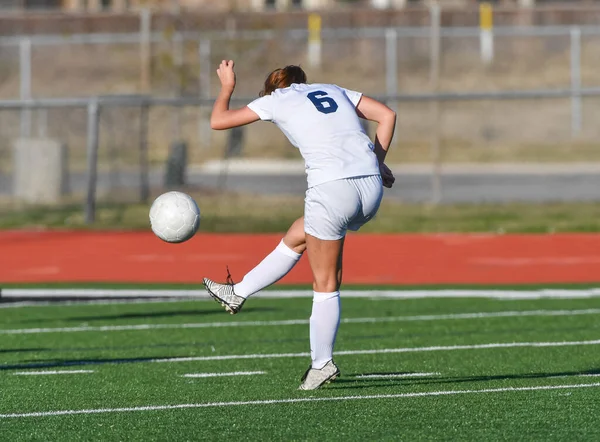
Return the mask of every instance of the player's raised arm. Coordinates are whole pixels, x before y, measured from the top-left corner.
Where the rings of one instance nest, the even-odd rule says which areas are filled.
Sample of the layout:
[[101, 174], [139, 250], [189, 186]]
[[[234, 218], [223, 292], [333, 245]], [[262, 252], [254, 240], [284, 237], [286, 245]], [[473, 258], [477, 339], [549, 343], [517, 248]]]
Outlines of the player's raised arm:
[[231, 97], [235, 88], [236, 80], [234, 69], [234, 62], [231, 60], [223, 60], [217, 70], [217, 74], [221, 83], [221, 89], [213, 106], [210, 122], [212, 129], [218, 130], [222, 130], [245, 125], [259, 120], [259, 117], [256, 113], [246, 106], [240, 109], [231, 110], [229, 107]]
[[378, 123], [375, 141], [375, 152], [380, 164], [383, 164], [394, 134], [396, 119], [396, 113], [386, 105], [378, 101], [363, 95], [358, 104], [356, 110], [359, 117]]

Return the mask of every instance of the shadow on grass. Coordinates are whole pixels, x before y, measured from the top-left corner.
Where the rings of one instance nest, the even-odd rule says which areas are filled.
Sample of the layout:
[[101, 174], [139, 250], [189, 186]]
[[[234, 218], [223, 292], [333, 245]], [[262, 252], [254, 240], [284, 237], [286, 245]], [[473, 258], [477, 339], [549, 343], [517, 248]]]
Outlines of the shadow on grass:
[[23, 348], [21, 349], [0, 349], [0, 354], [16, 353], [20, 353], [37, 352], [45, 351], [48, 349], [42, 348]]
[[[600, 376], [600, 367], [588, 370], [580, 371], [548, 372], [515, 374], [506, 374], [483, 376], [450, 377], [440, 376], [418, 376], [418, 373], [406, 372], [398, 372], [394, 373], [386, 372], [349, 374], [337, 379], [329, 388], [334, 389], [357, 389], [428, 384], [453, 384], [496, 381], [511, 380], [542, 379], [546, 379], [577, 376]], [[390, 376], [387, 380], [384, 376]]]
[[[224, 315], [224, 309], [215, 307], [214, 309], [196, 310], [164, 311], [166, 312], [149, 312], [129, 313], [110, 315], [100, 315], [96, 316], [92, 315], [86, 316], [68, 317], [59, 320], [63, 321], [71, 321], [75, 322], [80, 321], [109, 320], [134, 319], [157, 318], [185, 316], [196, 316], [219, 315]], [[259, 312], [257, 313], [275, 312], [281, 309], [267, 307], [244, 308], [244, 313]], [[45, 319], [28, 319], [19, 322], [24, 323], [56, 322], [57, 318], [47, 318]]]
[[158, 357], [151, 356], [147, 357], [121, 358], [104, 358], [74, 359], [68, 360], [59, 359], [36, 362], [27, 362], [4, 365], [0, 366], [0, 371], [4, 371], [18, 369], [22, 370], [27, 369], [54, 368], [63, 367], [73, 367], [95, 365], [118, 364], [140, 363], [149, 362], [166, 362], [171, 359], [175, 359], [180, 358], [185, 359], [191, 356], [174, 356]]
[[[306, 340], [303, 336], [297, 338], [277, 339], [229, 340], [190, 342], [155, 344], [141, 345], [119, 346], [87, 347], [59, 347], [0, 349], [0, 354], [19, 353], [61, 353], [80, 352], [78, 353], [101, 351], [132, 351], [149, 349], [170, 348], [168, 349], [181, 348], [209, 348], [216, 345], [220, 347], [226, 347], [230, 344], [237, 344], [235, 345], [246, 344], [250, 345], [259, 344], [279, 344], [305, 342]], [[33, 363], [33, 360], [25, 360], [18, 362], [21, 364]], [[59, 359], [52, 359], [53, 362]], [[0, 370], [2, 370], [2, 365], [0, 365]]]

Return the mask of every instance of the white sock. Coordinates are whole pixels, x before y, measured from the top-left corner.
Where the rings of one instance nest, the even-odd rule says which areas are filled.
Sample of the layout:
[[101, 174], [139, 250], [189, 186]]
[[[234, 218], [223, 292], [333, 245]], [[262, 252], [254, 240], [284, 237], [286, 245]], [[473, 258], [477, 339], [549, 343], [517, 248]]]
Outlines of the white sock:
[[340, 293], [337, 291], [330, 293], [325, 293], [313, 292], [313, 303], [312, 314], [310, 318], [310, 343], [312, 363], [312, 368], [319, 369], [323, 368], [333, 357], [333, 349], [340, 320]]
[[282, 239], [277, 247], [254, 268], [244, 276], [241, 282], [234, 285], [234, 291], [236, 295], [246, 298], [268, 286], [276, 282], [286, 275], [295, 265], [303, 255], [295, 252], [285, 245]]

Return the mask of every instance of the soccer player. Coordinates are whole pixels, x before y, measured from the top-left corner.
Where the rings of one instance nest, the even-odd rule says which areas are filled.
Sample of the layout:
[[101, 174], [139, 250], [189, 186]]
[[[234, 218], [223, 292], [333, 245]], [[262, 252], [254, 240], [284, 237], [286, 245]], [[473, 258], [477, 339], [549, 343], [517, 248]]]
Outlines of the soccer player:
[[[396, 178], [383, 162], [395, 131], [396, 113], [384, 104], [356, 92], [331, 84], [308, 84], [306, 74], [299, 66], [288, 66], [275, 70], [268, 75], [259, 98], [240, 109], [229, 109], [229, 103], [236, 84], [233, 60], [223, 60], [217, 70], [222, 87], [212, 110], [211, 127], [216, 130], [223, 130], [263, 120], [275, 123], [300, 152], [305, 161], [308, 184], [305, 200], [304, 216], [294, 222], [277, 247], [236, 285], [228, 275], [227, 284], [219, 284], [207, 278], [203, 280], [208, 293], [232, 314], [237, 314], [249, 296], [276, 282], [287, 274], [306, 250], [313, 275], [313, 305], [310, 320], [310, 344], [312, 364], [301, 380], [300, 390], [314, 390], [333, 380], [341, 373], [333, 360], [333, 350], [340, 319], [340, 288], [342, 276], [342, 258], [344, 241], [347, 230], [355, 231], [375, 216], [383, 195], [383, 186], [391, 187]], [[374, 144], [363, 129], [358, 117], [378, 123]]]

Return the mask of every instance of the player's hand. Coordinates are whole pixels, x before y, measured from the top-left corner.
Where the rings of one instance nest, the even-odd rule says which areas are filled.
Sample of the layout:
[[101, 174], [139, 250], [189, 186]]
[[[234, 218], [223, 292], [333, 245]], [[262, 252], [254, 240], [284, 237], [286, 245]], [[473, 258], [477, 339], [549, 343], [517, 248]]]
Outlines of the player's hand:
[[234, 70], [234, 64], [233, 60], [222, 60], [222, 61], [217, 70], [217, 74], [220, 80], [222, 88], [232, 91], [235, 87], [236, 83], [236, 78]]
[[395, 178], [392, 172], [387, 165], [383, 164], [380, 167], [380, 171], [382, 179], [383, 186], [387, 188], [391, 188], [395, 182]]

